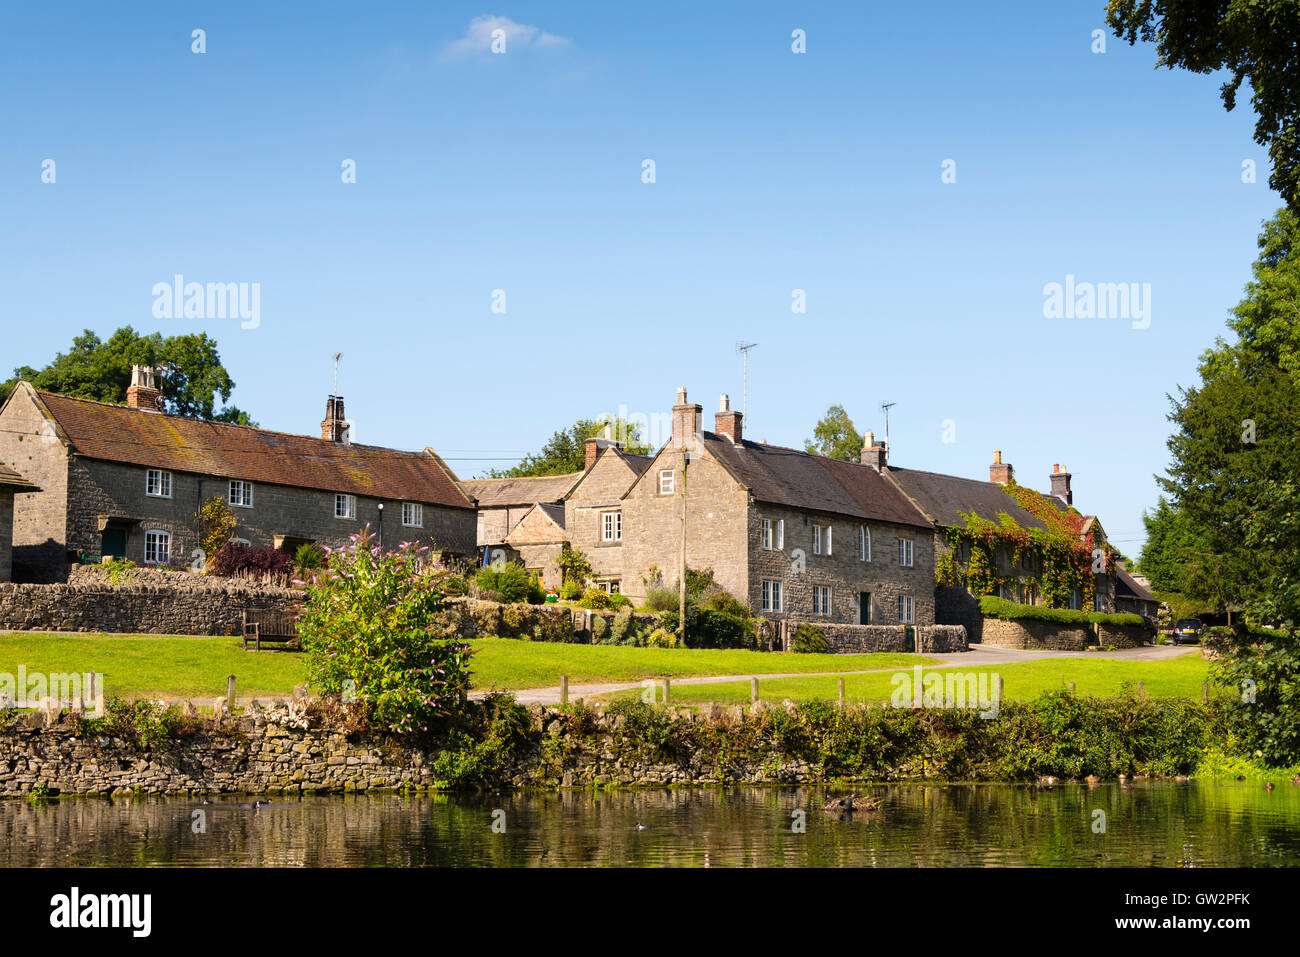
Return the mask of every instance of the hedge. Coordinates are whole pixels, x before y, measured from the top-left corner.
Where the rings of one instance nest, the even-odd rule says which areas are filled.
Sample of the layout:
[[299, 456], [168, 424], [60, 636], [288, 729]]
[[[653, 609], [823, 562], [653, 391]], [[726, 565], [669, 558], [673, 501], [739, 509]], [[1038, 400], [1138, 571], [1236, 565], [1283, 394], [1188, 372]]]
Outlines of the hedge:
[[1147, 624], [1141, 615], [1127, 613], [1116, 614], [1052, 608], [1015, 603], [993, 596], [982, 596], [979, 601], [980, 612], [983, 616], [1005, 620], [1030, 619], [1072, 625], [1100, 624], [1112, 626], [1142, 626]]

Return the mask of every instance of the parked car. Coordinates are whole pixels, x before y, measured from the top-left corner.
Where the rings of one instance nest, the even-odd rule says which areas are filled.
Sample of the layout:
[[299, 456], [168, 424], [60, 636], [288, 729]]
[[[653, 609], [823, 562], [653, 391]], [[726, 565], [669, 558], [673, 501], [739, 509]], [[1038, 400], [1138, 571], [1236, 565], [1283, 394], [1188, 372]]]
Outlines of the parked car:
[[1198, 642], [1204, 629], [1201, 621], [1195, 618], [1177, 619], [1171, 641], [1176, 645], [1184, 643], [1193, 643]]

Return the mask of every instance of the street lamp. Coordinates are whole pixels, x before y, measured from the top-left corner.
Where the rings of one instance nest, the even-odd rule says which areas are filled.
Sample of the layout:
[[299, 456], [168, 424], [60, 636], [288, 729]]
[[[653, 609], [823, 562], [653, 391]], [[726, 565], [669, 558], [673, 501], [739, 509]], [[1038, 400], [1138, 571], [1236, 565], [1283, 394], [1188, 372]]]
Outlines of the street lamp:
[[384, 503], [381, 502], [377, 504], [378, 514], [378, 542], [381, 553], [383, 546], [383, 519]]

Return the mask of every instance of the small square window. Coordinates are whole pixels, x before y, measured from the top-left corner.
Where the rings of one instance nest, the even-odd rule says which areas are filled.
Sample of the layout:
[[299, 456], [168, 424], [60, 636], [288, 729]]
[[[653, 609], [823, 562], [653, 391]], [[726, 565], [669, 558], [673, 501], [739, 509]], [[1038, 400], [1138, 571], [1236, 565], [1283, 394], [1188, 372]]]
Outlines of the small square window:
[[334, 513], [335, 517], [341, 519], [356, 519], [356, 503], [355, 496], [347, 494], [336, 494]]
[[674, 471], [670, 469], [659, 470], [659, 493], [662, 495], [673, 494], [675, 489], [674, 475]]
[[423, 528], [422, 513], [422, 505], [419, 503], [402, 503], [402, 525], [407, 527]]
[[621, 511], [611, 511], [602, 513], [602, 541], [609, 542], [621, 541]]
[[170, 559], [170, 533], [162, 530], [150, 530], [145, 533], [144, 560], [146, 564], [167, 564]]
[[146, 496], [168, 498], [172, 497], [172, 472], [160, 469], [148, 469], [146, 477]]
[[240, 480], [231, 480], [229, 484], [228, 502], [231, 506], [251, 508], [253, 501], [253, 492], [251, 483]]

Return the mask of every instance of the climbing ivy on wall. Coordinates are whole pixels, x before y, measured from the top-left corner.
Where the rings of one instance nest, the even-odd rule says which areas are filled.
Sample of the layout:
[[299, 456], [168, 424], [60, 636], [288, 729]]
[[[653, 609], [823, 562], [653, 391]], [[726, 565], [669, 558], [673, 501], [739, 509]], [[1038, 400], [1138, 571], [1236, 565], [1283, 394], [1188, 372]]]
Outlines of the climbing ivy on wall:
[[[998, 595], [1002, 585], [1015, 589], [1026, 579], [1035, 585], [1043, 603], [1049, 607], [1068, 607], [1072, 592], [1078, 591], [1082, 608], [1091, 609], [1097, 591], [1093, 572], [1095, 531], [1092, 527], [1080, 538], [1086, 519], [1072, 508], [1063, 511], [1038, 492], [1009, 483], [1004, 488], [1022, 508], [1043, 522], [1047, 529], [1024, 528], [1005, 512], [997, 513], [997, 523], [974, 514], [960, 513], [964, 524], [960, 527], [946, 526], [942, 529], [949, 551], [936, 561], [936, 585], [963, 587], [975, 596]], [[1106, 574], [1113, 576], [1115, 567], [1113, 550], [1106, 546]], [[1015, 569], [1012, 573], [1001, 572], [998, 560], [999, 555]]]

